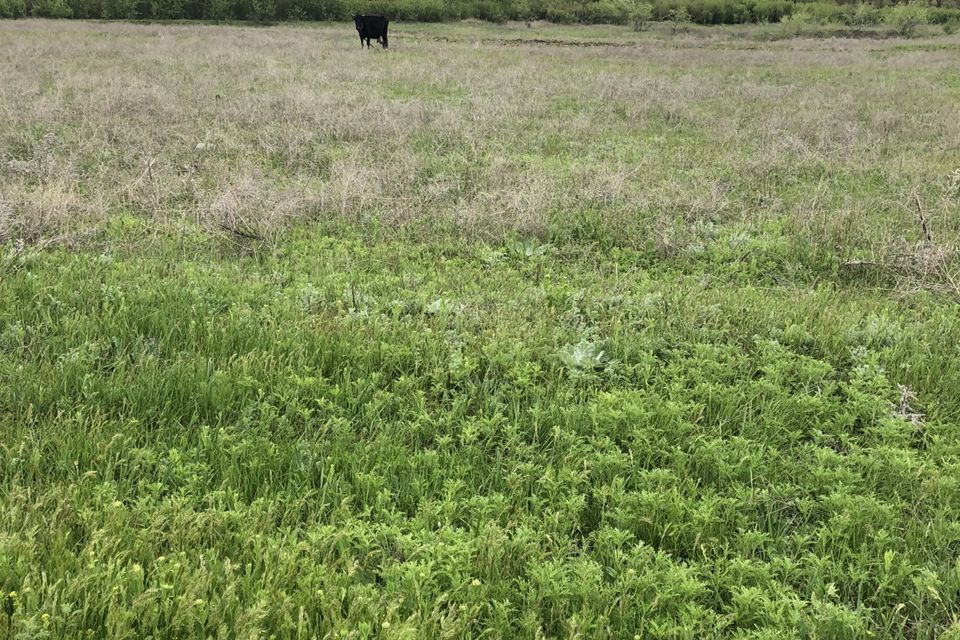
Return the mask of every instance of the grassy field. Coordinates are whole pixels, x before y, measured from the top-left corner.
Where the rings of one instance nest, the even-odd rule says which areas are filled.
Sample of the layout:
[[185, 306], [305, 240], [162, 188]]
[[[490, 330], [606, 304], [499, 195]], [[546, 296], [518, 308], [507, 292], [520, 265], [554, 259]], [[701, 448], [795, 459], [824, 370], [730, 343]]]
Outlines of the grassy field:
[[0, 21], [0, 638], [960, 638], [960, 111], [960, 37], [787, 39], [782, 26], [700, 30], [674, 35], [666, 24], [640, 34], [614, 27], [394, 25], [390, 51], [360, 52], [352, 25], [253, 27]]

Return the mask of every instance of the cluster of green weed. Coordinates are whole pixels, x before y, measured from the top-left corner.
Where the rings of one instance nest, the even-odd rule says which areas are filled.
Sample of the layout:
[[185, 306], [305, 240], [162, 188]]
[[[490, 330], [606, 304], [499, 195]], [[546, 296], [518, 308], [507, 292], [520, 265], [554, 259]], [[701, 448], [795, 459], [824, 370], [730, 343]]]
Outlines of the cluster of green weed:
[[[434, 22], [472, 18], [493, 21], [545, 19], [556, 23], [630, 24], [638, 3], [627, 0], [0, 0], [0, 18], [14, 18], [27, 16], [90, 19], [157, 19], [285, 21], [298, 20], [348, 20], [353, 13], [380, 13], [397, 20]], [[698, 24], [774, 23], [796, 14], [798, 21], [826, 24], [867, 25], [884, 23], [898, 8], [884, 8], [882, 3], [841, 3], [828, 1], [798, 2], [794, 0], [651, 0], [648, 4], [653, 20], [675, 20], [678, 15]], [[935, 7], [924, 8], [918, 22], [950, 26], [960, 24], [960, 8], [944, 6], [942, 2]]]
[[23, 638], [385, 637], [772, 638], [947, 637], [960, 611], [960, 432], [960, 317], [955, 303], [919, 293], [899, 300], [833, 279], [816, 287], [762, 286], [753, 267], [722, 252], [682, 265], [636, 250], [515, 240], [499, 245], [434, 238], [430, 243], [351, 230], [302, 232], [267, 253], [235, 254], [172, 237], [138, 250], [130, 243], [138, 224], [119, 220], [105, 250], [39, 252], [7, 246], [0, 252], [0, 636]]

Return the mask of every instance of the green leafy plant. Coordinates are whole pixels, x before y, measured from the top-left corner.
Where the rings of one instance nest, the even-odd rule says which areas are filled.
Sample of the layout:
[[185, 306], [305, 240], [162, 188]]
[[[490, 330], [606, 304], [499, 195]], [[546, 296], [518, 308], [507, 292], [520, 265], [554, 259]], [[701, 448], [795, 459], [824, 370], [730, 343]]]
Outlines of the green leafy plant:
[[548, 246], [540, 243], [533, 239], [527, 239], [511, 238], [506, 241], [506, 248], [508, 253], [515, 258], [523, 261], [527, 261], [541, 257], [546, 253]]
[[580, 342], [566, 346], [560, 350], [559, 354], [561, 361], [572, 376], [580, 376], [598, 372], [604, 370], [608, 363], [608, 359], [598, 343], [590, 341], [584, 338]]

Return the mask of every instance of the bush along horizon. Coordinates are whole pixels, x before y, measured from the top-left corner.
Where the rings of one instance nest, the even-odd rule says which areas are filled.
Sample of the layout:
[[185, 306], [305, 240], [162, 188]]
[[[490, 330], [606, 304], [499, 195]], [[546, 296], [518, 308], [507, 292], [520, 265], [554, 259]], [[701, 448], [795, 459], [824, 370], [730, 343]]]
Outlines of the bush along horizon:
[[117, 20], [185, 20], [279, 22], [292, 21], [347, 21], [355, 13], [383, 14], [392, 20], [419, 22], [438, 22], [473, 19], [501, 22], [511, 20], [544, 20], [561, 23], [632, 25], [639, 29], [651, 21], [672, 22], [676, 31], [677, 15], [684, 15], [691, 23], [703, 25], [756, 23], [761, 24], [775, 23], [789, 19], [794, 23], [860, 26], [888, 24], [896, 35], [911, 36], [918, 26], [926, 24], [944, 25], [947, 30], [960, 22], [960, 6], [911, 2], [905, 4], [835, 3], [827, 1], [799, 2], [792, 0], [652, 0], [648, 2], [634, 2], [630, 0], [411, 0], [195, 0], [0, 0], [0, 18], [32, 17]]

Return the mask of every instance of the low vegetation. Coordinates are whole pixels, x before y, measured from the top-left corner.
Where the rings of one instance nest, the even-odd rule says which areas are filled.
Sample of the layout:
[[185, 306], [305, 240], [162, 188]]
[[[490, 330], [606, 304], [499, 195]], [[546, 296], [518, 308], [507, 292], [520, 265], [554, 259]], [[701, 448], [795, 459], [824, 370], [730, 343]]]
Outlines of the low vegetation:
[[0, 638], [952, 638], [960, 636], [960, 266], [955, 258], [960, 224], [960, 82], [957, 37], [763, 41], [802, 27], [672, 28], [457, 25], [397, 25], [388, 51], [360, 52], [352, 26], [259, 28], [104, 24], [23, 20], [0, 27], [0, 275]]
[[651, 15], [641, 20], [674, 21], [678, 14], [697, 24], [775, 23], [787, 19], [797, 22], [832, 23], [850, 26], [879, 25], [888, 22], [896, 26], [898, 35], [911, 35], [913, 30], [900, 28], [909, 13], [909, 23], [942, 25], [952, 33], [960, 22], [960, 0], [912, 0], [908, 3], [890, 5], [884, 0], [863, 0], [859, 2], [776, 0], [0, 0], [0, 18], [36, 17], [122, 20], [293, 21], [345, 21], [354, 13], [382, 14], [393, 20], [438, 22], [474, 18], [493, 22], [547, 20], [551, 22], [624, 25], [637, 23], [637, 16]]

